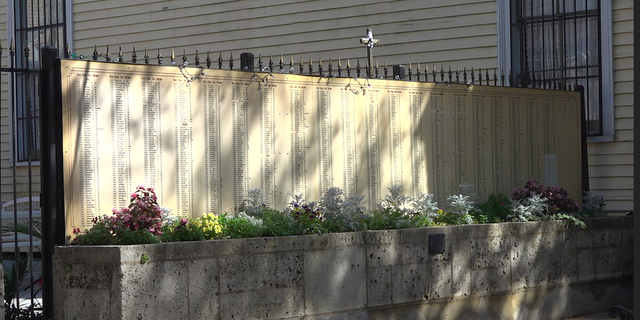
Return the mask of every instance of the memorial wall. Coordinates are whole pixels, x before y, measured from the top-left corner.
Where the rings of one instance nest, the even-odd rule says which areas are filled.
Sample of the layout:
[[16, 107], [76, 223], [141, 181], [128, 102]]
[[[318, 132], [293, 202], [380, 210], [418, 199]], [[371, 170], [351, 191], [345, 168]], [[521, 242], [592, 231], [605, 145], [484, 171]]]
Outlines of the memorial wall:
[[154, 186], [161, 205], [173, 209], [174, 215], [197, 216], [204, 212], [225, 212], [240, 204], [249, 189], [257, 187], [263, 190], [269, 207], [282, 209], [291, 201], [291, 194], [303, 194], [306, 200], [315, 201], [330, 187], [341, 187], [347, 196], [361, 193], [370, 208], [375, 207], [393, 185], [402, 185], [405, 195], [432, 194], [441, 206], [465, 182], [474, 184], [478, 198], [484, 201], [492, 193], [509, 194], [532, 177], [544, 184], [564, 186], [575, 200], [580, 198], [581, 170], [579, 93], [575, 92], [387, 80], [356, 78], [338, 78], [206, 69], [63, 60], [62, 67], [65, 185], [67, 227], [89, 228], [93, 217], [111, 213], [112, 208], [126, 206], [136, 185]]

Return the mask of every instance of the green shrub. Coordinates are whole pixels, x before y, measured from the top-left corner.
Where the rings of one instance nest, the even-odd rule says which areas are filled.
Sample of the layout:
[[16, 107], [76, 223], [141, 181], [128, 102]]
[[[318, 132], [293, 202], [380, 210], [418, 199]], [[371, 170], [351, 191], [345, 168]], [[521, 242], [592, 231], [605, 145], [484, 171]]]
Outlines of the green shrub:
[[184, 218], [181, 219], [181, 220], [169, 225], [163, 226], [162, 230], [161, 241], [164, 242], [191, 241], [198, 241], [205, 240], [204, 231], [195, 224]]
[[500, 193], [492, 194], [489, 196], [487, 201], [477, 205], [477, 210], [472, 215], [474, 219], [481, 220], [477, 217], [484, 216], [484, 221], [480, 221], [477, 223], [487, 223], [485, 222], [493, 223], [507, 221], [507, 216], [511, 213], [510, 209], [511, 201], [508, 196]]
[[222, 228], [222, 232], [226, 237], [233, 238], [238, 238], [257, 237], [262, 235], [264, 230], [263, 221], [258, 218], [252, 217], [243, 212], [240, 212], [233, 215], [228, 214], [224, 214], [219, 217]]
[[295, 235], [299, 234], [299, 229], [297, 223], [293, 217], [288, 213], [275, 210], [264, 210], [259, 217], [263, 220], [264, 228], [263, 236], [282, 236]]

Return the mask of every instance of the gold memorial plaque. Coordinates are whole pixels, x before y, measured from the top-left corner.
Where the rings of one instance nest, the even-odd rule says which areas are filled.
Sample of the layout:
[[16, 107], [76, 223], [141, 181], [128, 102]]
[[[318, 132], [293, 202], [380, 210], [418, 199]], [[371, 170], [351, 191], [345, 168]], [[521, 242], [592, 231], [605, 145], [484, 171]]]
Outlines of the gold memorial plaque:
[[72, 227], [89, 228], [93, 217], [111, 213], [112, 207], [128, 206], [131, 192], [140, 184], [155, 187], [161, 205], [182, 216], [198, 216], [204, 212], [223, 213], [240, 204], [249, 189], [257, 187], [263, 191], [270, 207], [282, 210], [291, 200], [290, 194], [303, 194], [305, 199], [316, 202], [329, 187], [341, 187], [347, 195], [363, 194], [369, 207], [374, 208], [393, 185], [402, 185], [405, 195], [431, 193], [443, 208], [447, 197], [457, 192], [461, 182], [472, 183], [480, 201], [497, 192], [510, 195], [515, 187], [522, 187], [531, 178], [567, 188], [574, 200], [580, 200], [581, 168], [579, 92], [427, 83], [377, 79], [335, 78], [222, 70], [62, 60], [65, 191], [68, 234]]

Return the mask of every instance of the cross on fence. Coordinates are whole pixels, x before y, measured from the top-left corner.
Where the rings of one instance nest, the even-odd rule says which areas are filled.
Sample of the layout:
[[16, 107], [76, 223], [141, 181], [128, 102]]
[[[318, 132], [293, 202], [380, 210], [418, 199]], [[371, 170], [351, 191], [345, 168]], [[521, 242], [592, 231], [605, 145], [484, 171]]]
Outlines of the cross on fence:
[[374, 45], [379, 43], [379, 39], [374, 39], [372, 34], [372, 30], [368, 27], [367, 30], [366, 38], [362, 38], [360, 39], [360, 43], [365, 44], [367, 47], [367, 56], [368, 60], [367, 71], [367, 76], [368, 78], [372, 78], [373, 72], [373, 52], [372, 52]]

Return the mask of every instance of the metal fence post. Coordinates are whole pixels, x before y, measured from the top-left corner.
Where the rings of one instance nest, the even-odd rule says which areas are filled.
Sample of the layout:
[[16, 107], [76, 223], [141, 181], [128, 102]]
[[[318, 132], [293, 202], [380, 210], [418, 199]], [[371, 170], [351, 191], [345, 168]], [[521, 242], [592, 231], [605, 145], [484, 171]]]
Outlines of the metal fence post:
[[589, 181], [588, 159], [587, 140], [587, 125], [585, 105], [585, 88], [581, 85], [576, 85], [575, 91], [580, 92], [580, 100], [581, 134], [581, 148], [582, 160], [581, 164], [582, 168], [582, 193], [580, 197], [581, 199], [584, 195], [584, 192], [588, 192], [590, 190]]
[[64, 189], [62, 165], [62, 115], [61, 92], [60, 63], [58, 56], [58, 50], [54, 47], [47, 46], [42, 48], [40, 81], [41, 145], [42, 154], [41, 161], [41, 190], [42, 242], [43, 311], [44, 319], [53, 319], [53, 273], [52, 258], [54, 246], [64, 244], [65, 231], [64, 222]]

